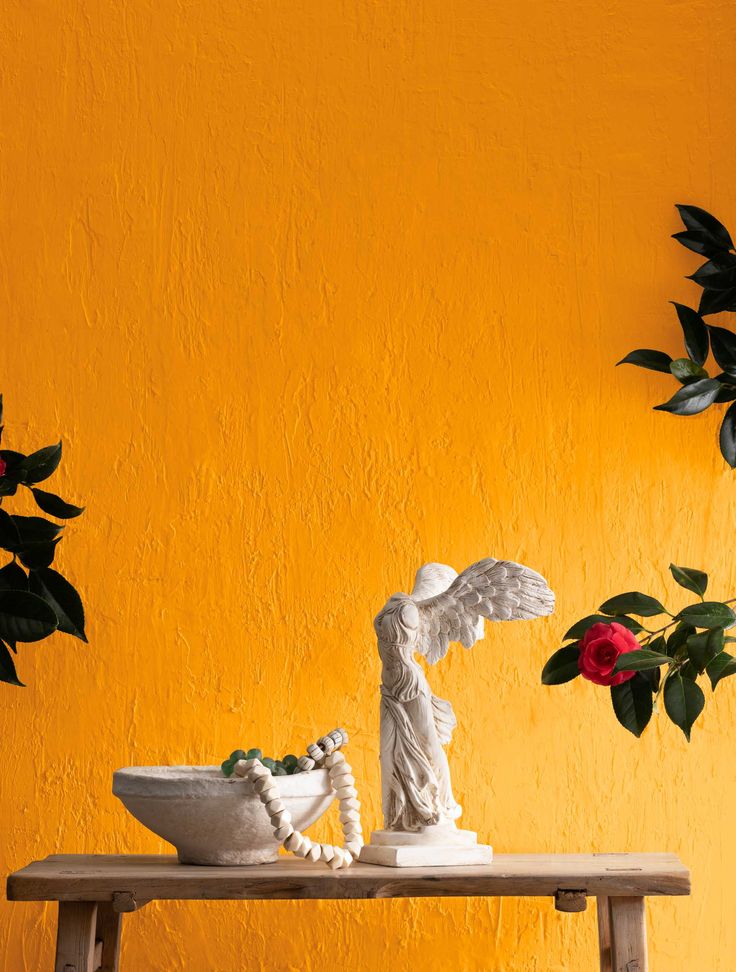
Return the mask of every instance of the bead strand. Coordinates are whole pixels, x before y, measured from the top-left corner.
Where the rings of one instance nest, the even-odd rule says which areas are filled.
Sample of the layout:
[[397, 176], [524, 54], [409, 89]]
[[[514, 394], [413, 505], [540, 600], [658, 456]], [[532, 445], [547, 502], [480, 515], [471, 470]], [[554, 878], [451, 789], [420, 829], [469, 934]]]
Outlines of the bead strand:
[[351, 768], [340, 749], [348, 742], [348, 733], [343, 729], [336, 729], [307, 747], [308, 755], [299, 758], [298, 765], [302, 771], [309, 771], [317, 765], [327, 767], [331, 786], [338, 799], [341, 825], [345, 842], [344, 848], [318, 843], [294, 829], [290, 815], [281, 799], [277, 783], [270, 770], [258, 759], [239, 760], [232, 768], [235, 776], [249, 780], [267, 812], [276, 838], [286, 850], [301, 858], [316, 862], [321, 860], [332, 869], [349, 867], [358, 856], [363, 845], [363, 839], [355, 781]]

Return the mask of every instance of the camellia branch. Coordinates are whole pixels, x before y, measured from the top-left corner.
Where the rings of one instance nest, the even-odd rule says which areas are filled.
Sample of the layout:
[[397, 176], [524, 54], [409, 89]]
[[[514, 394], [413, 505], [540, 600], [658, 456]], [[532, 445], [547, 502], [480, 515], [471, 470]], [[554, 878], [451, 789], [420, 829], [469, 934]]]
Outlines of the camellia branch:
[[[84, 610], [80, 596], [71, 583], [52, 567], [64, 525], [42, 517], [8, 513], [2, 504], [7, 498], [14, 497], [20, 485], [30, 492], [39, 509], [57, 520], [68, 520], [80, 515], [84, 510], [37, 486], [55, 473], [61, 461], [62, 442], [27, 454], [0, 448], [0, 548], [12, 555], [12, 560], [0, 569], [0, 682], [22, 686], [14, 661], [18, 643], [40, 641], [58, 630], [86, 642]], [[2, 434], [2, 398], [0, 394], [0, 438]]]
[[[736, 597], [723, 601], [705, 601], [709, 577], [704, 572], [671, 564], [670, 571], [678, 585], [696, 595], [698, 600], [672, 615], [658, 599], [638, 592], [627, 592], [602, 603], [598, 614], [590, 615], [575, 623], [563, 638], [564, 644], [549, 659], [542, 672], [542, 683], [549, 685], [563, 684], [580, 675], [596, 684], [609, 687], [614, 713], [621, 724], [638, 737], [645, 730], [661, 696], [668, 716], [690, 740], [691, 728], [705, 706], [705, 696], [697, 680], [706, 674], [712, 691], [725, 678], [736, 673], [736, 659], [725, 650], [725, 645], [736, 640], [725, 633], [736, 624], [736, 614], [730, 605], [736, 603]], [[655, 630], [647, 630], [639, 619], [668, 615], [671, 620]]]
[[[672, 375], [681, 386], [669, 400], [654, 408], [680, 416], [690, 416], [704, 411], [714, 404], [728, 404], [720, 429], [719, 442], [722, 455], [731, 468], [736, 468], [736, 334], [726, 328], [707, 324], [704, 317], [723, 311], [736, 311], [736, 253], [730, 234], [720, 221], [701, 208], [687, 205], [677, 205], [685, 229], [672, 237], [690, 250], [705, 257], [707, 261], [688, 278], [703, 289], [697, 311], [686, 305], [673, 302], [683, 332], [685, 356], [674, 359], [664, 352], [648, 349], [638, 349], [629, 353], [617, 364], [628, 364]], [[705, 368], [710, 351], [721, 373], [711, 375]]]

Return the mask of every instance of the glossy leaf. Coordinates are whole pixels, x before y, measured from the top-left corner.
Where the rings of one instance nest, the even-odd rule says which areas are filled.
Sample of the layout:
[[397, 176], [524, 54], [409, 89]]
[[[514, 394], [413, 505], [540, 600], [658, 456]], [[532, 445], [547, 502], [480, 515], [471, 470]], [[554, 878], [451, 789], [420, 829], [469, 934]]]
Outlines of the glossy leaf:
[[701, 571], [694, 569], [670, 564], [669, 568], [675, 581], [682, 587], [699, 596], [703, 596], [707, 590], [708, 580], [708, 575]]
[[3, 478], [8, 478], [16, 482], [22, 481], [23, 475], [22, 465], [26, 458], [24, 454], [11, 450], [0, 450], [0, 457], [6, 464], [6, 470]]
[[673, 657], [684, 647], [687, 640], [690, 636], [695, 633], [695, 627], [685, 622], [680, 622], [672, 633], [667, 637], [667, 644], [666, 653]]
[[617, 362], [617, 366], [623, 364], [629, 364], [638, 366], [646, 369], [669, 374], [670, 372], [671, 357], [667, 353], [649, 349], [639, 349], [629, 353], [621, 361]]
[[29, 587], [31, 591], [44, 599], [54, 611], [58, 620], [58, 629], [83, 641], [88, 642], [84, 631], [85, 621], [84, 610], [80, 596], [73, 586], [58, 572], [50, 568], [31, 571], [29, 578]]
[[736, 288], [736, 267], [731, 267], [719, 269], [712, 261], [711, 260], [688, 278], [705, 288], [717, 290], [726, 290]]
[[651, 683], [641, 673], [637, 673], [633, 678], [616, 686], [611, 687], [611, 696], [614, 712], [622, 726], [639, 738], [651, 718], [653, 708]]
[[590, 627], [596, 623], [605, 623], [609, 624], [613, 622], [619, 623], [636, 634], [644, 630], [641, 624], [632, 618], [624, 616], [613, 616], [602, 614], [593, 614], [586, 617], [575, 623], [566, 633], [563, 638], [563, 641], [582, 638]]
[[21, 465], [24, 475], [24, 481], [29, 484], [34, 484], [42, 481], [51, 476], [58, 466], [61, 460], [62, 450], [62, 445], [60, 441], [56, 445], [43, 448], [26, 457]]
[[676, 207], [687, 230], [705, 233], [718, 247], [728, 250], [733, 249], [733, 243], [726, 227], [710, 213], [700, 207], [677, 203]]
[[32, 492], [35, 500], [40, 509], [52, 516], [62, 519], [67, 519], [79, 516], [84, 511], [84, 507], [75, 506], [64, 501], [58, 495], [33, 487]]
[[722, 456], [731, 468], [736, 468], [736, 400], [729, 407], [725, 414], [720, 428], [719, 437], [719, 445]]
[[736, 335], [728, 329], [716, 326], [708, 326], [712, 351], [715, 359], [724, 373], [736, 378]]
[[49, 542], [57, 538], [64, 528], [42, 517], [24, 516], [13, 514], [12, 519], [19, 533], [21, 546], [26, 543]]
[[0, 640], [0, 682], [3, 682], [21, 687], [25, 686], [18, 677], [15, 667], [14, 661], [6, 645]]
[[20, 534], [12, 516], [5, 510], [0, 507], [0, 547], [6, 550], [13, 551], [17, 549], [20, 543]]
[[685, 305], [676, 302], [672, 302], [676, 310], [683, 332], [685, 348], [690, 359], [702, 367], [707, 358], [709, 345], [709, 339], [707, 326], [700, 315], [696, 311]]
[[736, 674], [736, 659], [725, 651], [721, 651], [720, 654], [710, 661], [706, 669], [708, 675], [710, 679], [712, 689], [714, 690], [719, 682], [725, 678], [730, 676]]
[[650, 617], [666, 613], [663, 605], [656, 599], [639, 592], [629, 592], [613, 597], [600, 606], [599, 610], [606, 615], [626, 615], [631, 614], [641, 617]]
[[707, 371], [688, 358], [682, 358], [673, 360], [670, 366], [670, 370], [674, 377], [683, 384], [689, 384], [700, 379], [709, 377]]
[[672, 238], [685, 247], [694, 252], [706, 256], [712, 256], [717, 253], [722, 252], [720, 247], [714, 243], [712, 237], [704, 232], [695, 230], [691, 231], [687, 230], [672, 234]]
[[666, 712], [670, 718], [683, 732], [689, 742], [692, 726], [704, 707], [705, 700], [704, 695], [697, 683], [688, 678], [684, 678], [678, 673], [673, 673], [667, 679], [664, 689], [664, 703]]
[[722, 373], [715, 376], [715, 380], [719, 381], [722, 386], [721, 390], [715, 400], [718, 403], [728, 403], [736, 400], [736, 377]]
[[0, 569], [0, 590], [28, 590], [28, 580], [27, 576], [21, 567], [16, 562], [11, 562]]
[[691, 635], [687, 640], [686, 645], [689, 658], [698, 674], [702, 673], [710, 662], [723, 650], [724, 637], [722, 628], [715, 628]]
[[18, 555], [21, 562], [26, 568], [38, 570], [50, 566], [54, 559], [56, 546], [60, 541], [57, 539], [50, 542], [29, 543], [23, 546]]
[[542, 684], [549, 685], [556, 685], [565, 683], [577, 677], [580, 673], [578, 666], [579, 648], [578, 643], [562, 647], [551, 656], [545, 665], [541, 675]]
[[661, 405], [655, 406], [655, 410], [667, 411], [673, 414], [687, 416], [697, 414], [708, 408], [715, 400], [721, 389], [721, 384], [714, 379], [702, 379], [680, 388], [669, 401]]
[[629, 671], [642, 671], [659, 667], [663, 665], [669, 665], [671, 658], [664, 654], [647, 649], [641, 649], [625, 653], [619, 656], [614, 668], [614, 672]]
[[29, 592], [22, 591], [0, 590], [0, 638], [11, 641], [30, 642], [41, 640], [53, 632], [57, 626], [57, 620], [54, 612], [43, 599]]
[[682, 619], [697, 628], [718, 628], [729, 629], [736, 621], [736, 616], [729, 606], [720, 602], [703, 602], [686, 607], [677, 615], [678, 619]]
[[703, 291], [699, 305], [699, 313], [702, 315], [708, 315], [728, 310], [736, 310], [736, 288], [732, 288], [727, 290], [713, 290], [707, 289]]

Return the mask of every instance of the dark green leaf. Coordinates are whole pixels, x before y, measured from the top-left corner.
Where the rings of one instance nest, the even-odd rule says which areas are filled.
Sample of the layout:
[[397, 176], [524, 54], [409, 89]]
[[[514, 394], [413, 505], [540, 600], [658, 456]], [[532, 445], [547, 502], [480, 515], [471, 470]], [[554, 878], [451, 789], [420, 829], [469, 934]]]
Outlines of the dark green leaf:
[[716, 290], [724, 290], [736, 288], [736, 267], [731, 267], [724, 269], [718, 269], [712, 261], [705, 264], [701, 268], [688, 278], [706, 288]]
[[681, 622], [669, 636], [667, 640], [667, 646], [666, 653], [673, 657], [683, 648], [689, 636], [695, 632], [695, 628], [691, 625], [685, 622]]
[[21, 687], [25, 686], [18, 678], [13, 659], [6, 646], [1, 640], [0, 642], [0, 682], [3, 682]]
[[704, 595], [707, 589], [708, 581], [708, 575], [701, 571], [694, 569], [670, 564], [669, 568], [675, 581], [682, 587], [700, 596]]
[[84, 631], [85, 619], [82, 601], [74, 587], [58, 572], [49, 568], [31, 571], [29, 578], [30, 590], [44, 599], [54, 611], [58, 620], [58, 629], [83, 641], [88, 642]]
[[683, 619], [697, 628], [718, 628], [729, 629], [736, 621], [736, 616], [729, 606], [720, 602], [704, 602], [686, 607], [677, 615], [678, 619]]
[[29, 543], [24, 545], [18, 554], [20, 560], [23, 565], [30, 570], [37, 570], [50, 566], [54, 559], [56, 546], [60, 541], [57, 539], [50, 542], [43, 542]]
[[670, 366], [671, 373], [682, 383], [686, 385], [703, 378], [708, 378], [708, 372], [687, 357], [673, 360]]
[[736, 336], [728, 329], [716, 326], [708, 326], [710, 336], [712, 352], [717, 362], [725, 373], [733, 377], [736, 376]]
[[0, 590], [0, 637], [4, 640], [27, 642], [41, 640], [53, 632], [57, 626], [57, 620], [54, 612], [43, 599], [31, 593], [23, 591]]
[[639, 617], [650, 617], [666, 613], [664, 607], [658, 600], [638, 592], [629, 592], [613, 597], [600, 606], [599, 610], [605, 615], [624, 615], [633, 614]]
[[614, 668], [615, 673], [623, 671], [642, 671], [659, 667], [665, 664], [669, 665], [671, 660], [669, 656], [647, 649], [641, 649], [625, 653], [620, 655]]
[[686, 645], [689, 658], [698, 674], [702, 673], [710, 662], [723, 650], [724, 635], [722, 629], [714, 628], [690, 636], [687, 640]]
[[709, 235], [701, 231], [682, 231], [671, 235], [672, 238], [690, 250], [699, 254], [706, 256], [711, 256], [723, 252], [721, 248], [715, 244]]
[[17, 563], [11, 562], [0, 569], [0, 590], [28, 590], [28, 579], [25, 573]]
[[689, 742], [692, 726], [704, 707], [705, 698], [701, 689], [695, 682], [687, 678], [683, 678], [679, 673], [673, 673], [667, 679], [664, 689], [664, 701], [665, 709], [669, 717], [683, 732]]
[[650, 683], [641, 673], [637, 673], [633, 678], [611, 688], [611, 696], [614, 712], [619, 722], [637, 737], [641, 736], [652, 715], [652, 691]]
[[27, 543], [48, 542], [53, 540], [59, 536], [64, 527], [40, 517], [30, 516], [22, 516], [13, 514], [12, 519], [19, 533], [21, 546]]
[[699, 313], [702, 315], [708, 315], [728, 310], [736, 310], [736, 288], [725, 290], [713, 290], [707, 289], [703, 291], [699, 305]]
[[595, 623], [604, 623], [611, 624], [613, 621], [619, 623], [633, 632], [638, 633], [643, 630], [642, 626], [635, 619], [624, 616], [612, 616], [601, 614], [594, 614], [586, 617], [575, 623], [567, 632], [563, 637], [563, 641], [570, 639], [578, 639], [582, 638], [588, 629]]
[[6, 468], [4, 478], [8, 478], [16, 482], [21, 482], [24, 474], [22, 467], [26, 458], [24, 454], [11, 450], [0, 450], [0, 457], [6, 464]]
[[39, 508], [50, 515], [62, 519], [72, 518], [78, 516], [84, 511], [84, 507], [76, 506], [65, 502], [58, 495], [35, 488], [32, 488], [32, 492]]
[[689, 231], [703, 232], [719, 247], [726, 250], [733, 249], [733, 243], [728, 231], [722, 223], [706, 210], [696, 206], [681, 204], [677, 204], [676, 207], [684, 224]]
[[719, 443], [721, 454], [731, 468], [736, 468], [736, 400], [729, 407], [724, 415], [719, 434]]
[[736, 377], [722, 373], [715, 376], [715, 380], [719, 381], [723, 387], [716, 398], [716, 403], [727, 403], [736, 400]]
[[556, 685], [565, 683], [575, 678], [580, 674], [578, 666], [579, 648], [578, 643], [562, 647], [551, 656], [545, 665], [542, 674], [542, 684], [549, 685]]
[[721, 390], [721, 384], [714, 379], [701, 379], [685, 386], [678, 390], [672, 398], [666, 403], [656, 406], [655, 410], [667, 411], [673, 414], [687, 416], [697, 414], [708, 408], [715, 400]]
[[709, 340], [707, 327], [701, 316], [694, 310], [687, 306], [673, 301], [683, 332], [685, 347], [688, 355], [697, 365], [704, 365], [708, 354]]
[[711, 660], [706, 669], [711, 682], [712, 689], [714, 690], [719, 682], [723, 679], [731, 675], [736, 674], [736, 659], [727, 652], [723, 651]]
[[46, 447], [31, 454], [22, 462], [22, 469], [25, 475], [24, 481], [29, 484], [33, 484], [43, 481], [53, 474], [60, 462], [62, 453], [62, 444], [60, 442], [53, 446]]
[[13, 551], [17, 549], [20, 543], [20, 535], [17, 527], [11, 515], [7, 513], [4, 509], [0, 508], [0, 547], [6, 550]]
[[671, 357], [663, 352], [649, 349], [639, 349], [629, 353], [627, 356], [617, 363], [617, 366], [623, 364], [630, 364], [650, 370], [666, 373], [670, 373], [670, 369]]

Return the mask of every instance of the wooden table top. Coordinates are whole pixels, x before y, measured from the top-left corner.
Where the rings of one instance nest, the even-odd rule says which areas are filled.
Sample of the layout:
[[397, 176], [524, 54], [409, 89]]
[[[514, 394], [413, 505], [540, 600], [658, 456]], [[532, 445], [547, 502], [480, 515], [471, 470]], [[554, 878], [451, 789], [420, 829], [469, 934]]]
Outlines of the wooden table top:
[[675, 854], [497, 854], [490, 865], [407, 868], [394, 868], [358, 863], [345, 870], [332, 871], [322, 864], [312, 864], [289, 856], [269, 865], [222, 867], [181, 865], [174, 856], [148, 855], [54, 855], [32, 863], [7, 878], [8, 900], [111, 901], [114, 895], [128, 894], [139, 902], [161, 899], [353, 899], [452, 896], [554, 896], [558, 891], [575, 890], [590, 895], [620, 896], [687, 895], [690, 891], [690, 874]]

